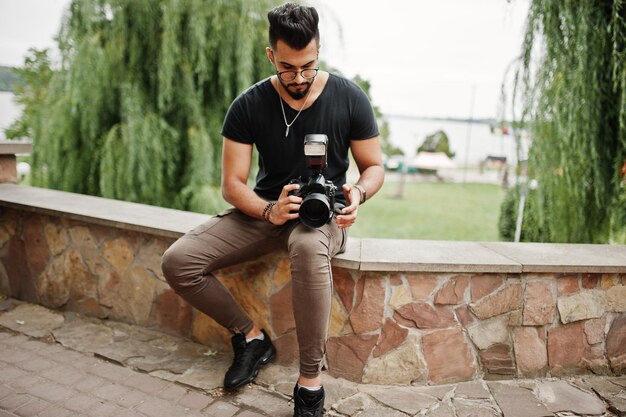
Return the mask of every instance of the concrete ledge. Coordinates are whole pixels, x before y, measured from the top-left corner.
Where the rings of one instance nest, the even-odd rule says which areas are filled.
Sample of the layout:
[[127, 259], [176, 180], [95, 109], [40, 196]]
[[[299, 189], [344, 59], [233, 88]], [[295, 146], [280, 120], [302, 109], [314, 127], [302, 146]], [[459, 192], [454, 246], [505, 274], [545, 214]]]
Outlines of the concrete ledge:
[[[333, 259], [333, 265], [353, 270], [370, 271], [445, 272], [458, 273], [510, 273], [533, 272], [566, 273], [626, 273], [626, 245], [555, 244], [490, 242], [430, 241], [422, 240], [364, 239], [351, 238], [346, 251]], [[207, 220], [210, 216], [202, 214], [40, 188], [20, 186], [12, 184], [0, 184], [0, 206], [56, 216], [171, 238], [177, 238], [197, 225]]]
[[28, 141], [0, 140], [0, 155], [30, 154], [32, 150], [32, 142]]

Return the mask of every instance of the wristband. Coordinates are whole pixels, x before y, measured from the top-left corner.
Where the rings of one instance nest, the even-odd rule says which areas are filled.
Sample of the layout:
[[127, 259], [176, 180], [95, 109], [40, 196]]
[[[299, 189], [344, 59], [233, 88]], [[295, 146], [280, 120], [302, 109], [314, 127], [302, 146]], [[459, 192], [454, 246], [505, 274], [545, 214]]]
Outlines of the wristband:
[[264, 209], [263, 212], [262, 216], [264, 219], [265, 220], [271, 224], [273, 224], [270, 220], [269, 218], [271, 210], [276, 203], [277, 202], [272, 201], [267, 204]]
[[361, 195], [360, 204], [363, 204], [366, 200], [366, 192], [364, 188], [361, 186], [356, 184], [352, 186], [358, 190], [360, 190], [359, 191]]

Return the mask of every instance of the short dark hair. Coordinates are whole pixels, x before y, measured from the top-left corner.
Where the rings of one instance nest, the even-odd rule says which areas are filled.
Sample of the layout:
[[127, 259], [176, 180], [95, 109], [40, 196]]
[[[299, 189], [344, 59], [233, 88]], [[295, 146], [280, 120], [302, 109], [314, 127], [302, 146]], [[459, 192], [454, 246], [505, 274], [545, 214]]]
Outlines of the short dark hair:
[[319, 18], [316, 8], [299, 5], [294, 3], [286, 3], [273, 9], [268, 12], [269, 28], [269, 41], [272, 48], [275, 49], [278, 40], [281, 39], [291, 47], [297, 50], [304, 49], [314, 37], [318, 43], [320, 38], [318, 26]]

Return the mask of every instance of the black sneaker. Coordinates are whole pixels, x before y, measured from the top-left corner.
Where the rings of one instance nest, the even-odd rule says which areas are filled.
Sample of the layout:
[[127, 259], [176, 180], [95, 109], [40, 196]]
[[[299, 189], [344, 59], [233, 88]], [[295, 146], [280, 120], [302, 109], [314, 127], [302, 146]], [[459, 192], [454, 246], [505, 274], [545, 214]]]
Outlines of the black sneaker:
[[305, 388], [299, 388], [297, 384], [294, 388], [294, 417], [323, 417], [324, 413], [324, 403], [325, 395], [323, 386], [319, 391], [310, 391]]
[[225, 388], [234, 389], [249, 383], [257, 376], [260, 367], [271, 361], [276, 356], [276, 350], [265, 330], [261, 330], [265, 337], [264, 341], [256, 339], [246, 344], [245, 334], [235, 334], [231, 339], [234, 352], [234, 357], [232, 365], [225, 374], [224, 384]]

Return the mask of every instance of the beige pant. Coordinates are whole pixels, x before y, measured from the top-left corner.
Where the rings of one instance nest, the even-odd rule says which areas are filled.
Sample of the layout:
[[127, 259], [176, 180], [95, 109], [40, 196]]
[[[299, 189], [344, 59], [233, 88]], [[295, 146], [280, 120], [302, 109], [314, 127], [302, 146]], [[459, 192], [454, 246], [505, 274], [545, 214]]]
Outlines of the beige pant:
[[347, 234], [345, 229], [339, 229], [334, 220], [317, 229], [311, 229], [296, 221], [277, 226], [248, 216], [237, 209], [231, 208], [221, 213], [187, 233], [173, 244], [163, 255], [162, 270], [170, 286], [183, 298], [198, 310], [203, 312], [234, 333], [246, 333], [253, 327], [253, 322], [220, 281], [211, 274], [215, 270], [250, 260], [279, 249], [287, 249], [290, 256], [293, 288], [292, 301], [300, 354], [300, 373], [308, 378], [319, 375], [325, 353], [332, 299], [332, 285], [331, 258], [345, 249]]

